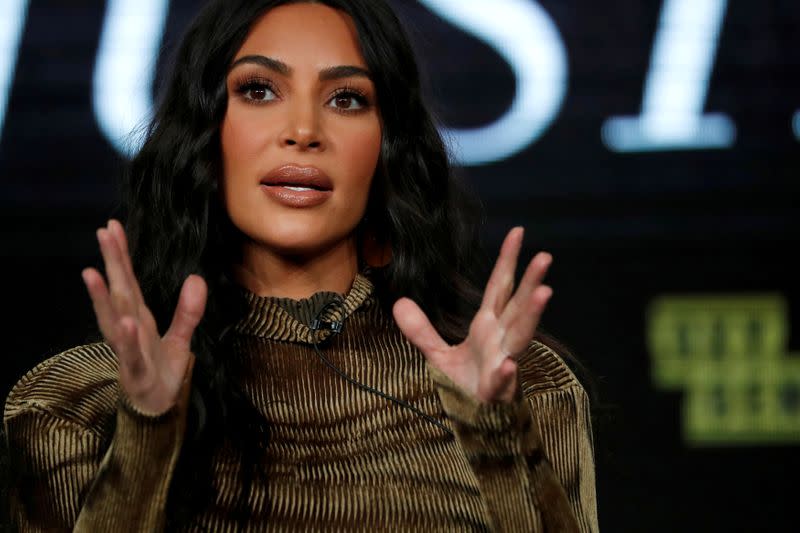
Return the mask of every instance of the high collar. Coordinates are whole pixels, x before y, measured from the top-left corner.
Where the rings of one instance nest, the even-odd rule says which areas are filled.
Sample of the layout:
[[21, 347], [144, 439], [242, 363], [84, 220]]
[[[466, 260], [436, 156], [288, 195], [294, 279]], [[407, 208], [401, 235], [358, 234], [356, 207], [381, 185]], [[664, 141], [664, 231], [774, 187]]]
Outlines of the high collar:
[[298, 317], [304, 313], [292, 313], [288, 309], [303, 310], [321, 307], [331, 300], [339, 299], [340, 303], [332, 306], [319, 317], [322, 321], [344, 321], [374, 293], [374, 284], [363, 274], [357, 273], [350, 289], [344, 297], [334, 293], [316, 293], [308, 298], [297, 300], [282, 298], [259, 296], [249, 291], [244, 291], [244, 296], [247, 306], [247, 312], [244, 318], [236, 324], [235, 331], [241, 334], [288, 342], [314, 343], [324, 341], [333, 333], [329, 330], [315, 331], [311, 330], [308, 323]]

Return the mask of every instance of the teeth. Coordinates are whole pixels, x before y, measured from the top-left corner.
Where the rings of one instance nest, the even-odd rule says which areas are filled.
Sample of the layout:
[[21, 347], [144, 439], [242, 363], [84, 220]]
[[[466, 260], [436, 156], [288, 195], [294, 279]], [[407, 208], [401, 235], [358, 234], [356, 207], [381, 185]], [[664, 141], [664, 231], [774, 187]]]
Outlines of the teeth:
[[300, 192], [313, 190], [313, 189], [305, 187], [293, 186], [284, 186], [284, 188], [288, 189], [288, 190]]

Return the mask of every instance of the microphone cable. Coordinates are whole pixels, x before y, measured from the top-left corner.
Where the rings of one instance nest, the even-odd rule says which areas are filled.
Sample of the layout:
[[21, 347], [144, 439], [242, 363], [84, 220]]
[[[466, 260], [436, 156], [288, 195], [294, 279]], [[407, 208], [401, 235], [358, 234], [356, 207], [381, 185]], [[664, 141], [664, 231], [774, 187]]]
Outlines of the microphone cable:
[[353, 378], [334, 364], [323, 354], [318, 345], [317, 333], [323, 329], [328, 329], [337, 334], [343, 330], [344, 323], [340, 321], [325, 322], [320, 320], [320, 317], [327, 309], [342, 303], [338, 300], [331, 300], [322, 307], [316, 314], [309, 327], [314, 332], [312, 344], [317, 355], [327, 367], [344, 380], [363, 391], [377, 396], [394, 403], [402, 408], [407, 409], [439, 428], [452, 437], [454, 437], [454, 433], [440, 421], [429, 415], [407, 402], [387, 393], [363, 383]]

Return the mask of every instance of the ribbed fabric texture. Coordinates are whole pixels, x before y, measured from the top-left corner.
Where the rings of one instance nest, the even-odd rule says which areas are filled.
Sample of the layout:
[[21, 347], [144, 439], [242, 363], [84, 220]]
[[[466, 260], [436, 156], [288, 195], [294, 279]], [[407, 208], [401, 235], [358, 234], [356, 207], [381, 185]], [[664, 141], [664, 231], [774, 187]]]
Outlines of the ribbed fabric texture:
[[[593, 455], [586, 394], [561, 359], [548, 348], [536, 342], [520, 361], [520, 397], [510, 404], [481, 404], [424, 361], [424, 357], [404, 338], [391, 317], [384, 315], [367, 278], [358, 274], [349, 293], [321, 318], [345, 322], [342, 334], [310, 331], [307, 323], [334, 294], [320, 293], [301, 301], [245, 295], [251, 312], [237, 326], [232, 351], [246, 392], [270, 428], [270, 443], [263, 458], [264, 482], [257, 477], [251, 497], [248, 531], [597, 531]], [[12, 506], [21, 531], [159, 531], [164, 528], [167, 493], [183, 441], [185, 410], [177, 407], [156, 418], [139, 413], [119, 396], [116, 356], [105, 343], [77, 347], [45, 361], [23, 377], [7, 398], [4, 420], [13, 461], [22, 474], [13, 494]], [[213, 464], [216, 501], [186, 530], [234, 532], [238, 526], [232, 515], [240, 481], [235, 451], [224, 446], [217, 451]], [[311, 345], [316, 335], [327, 358], [354, 379], [402, 399], [453, 429], [454, 437], [414, 413], [352, 386], [324, 365]]]

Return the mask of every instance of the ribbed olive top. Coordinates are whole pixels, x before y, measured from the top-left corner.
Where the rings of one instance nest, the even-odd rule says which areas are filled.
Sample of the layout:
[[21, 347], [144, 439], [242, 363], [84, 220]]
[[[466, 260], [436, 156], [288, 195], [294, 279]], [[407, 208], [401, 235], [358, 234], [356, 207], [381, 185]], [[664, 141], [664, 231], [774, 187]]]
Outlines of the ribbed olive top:
[[[303, 301], [246, 295], [250, 312], [236, 326], [230, 356], [238, 360], [244, 390], [271, 430], [263, 463], [264, 478], [256, 478], [249, 504], [248, 531], [597, 531], [593, 453], [586, 393], [561, 359], [547, 347], [535, 342], [519, 361], [520, 397], [508, 405], [480, 403], [431, 366], [381, 309], [368, 277], [358, 274], [349, 292], [321, 318], [345, 322], [340, 334], [310, 331], [308, 323], [335, 293], [318, 293]], [[26, 374], [11, 391], [5, 406], [4, 423], [13, 462], [21, 476], [12, 493], [12, 509], [20, 531], [163, 531], [167, 496], [184, 437], [185, 410], [177, 407], [158, 417], [137, 412], [119, 393], [116, 354], [104, 343], [78, 346], [48, 359]], [[233, 511], [240, 481], [235, 451], [225, 445], [216, 450], [213, 463], [215, 500], [186, 531], [238, 531]], [[315, 334], [327, 359], [355, 379], [403, 400], [450, 428], [452, 435], [411, 411], [353, 386], [326, 366], [313, 350]]]

